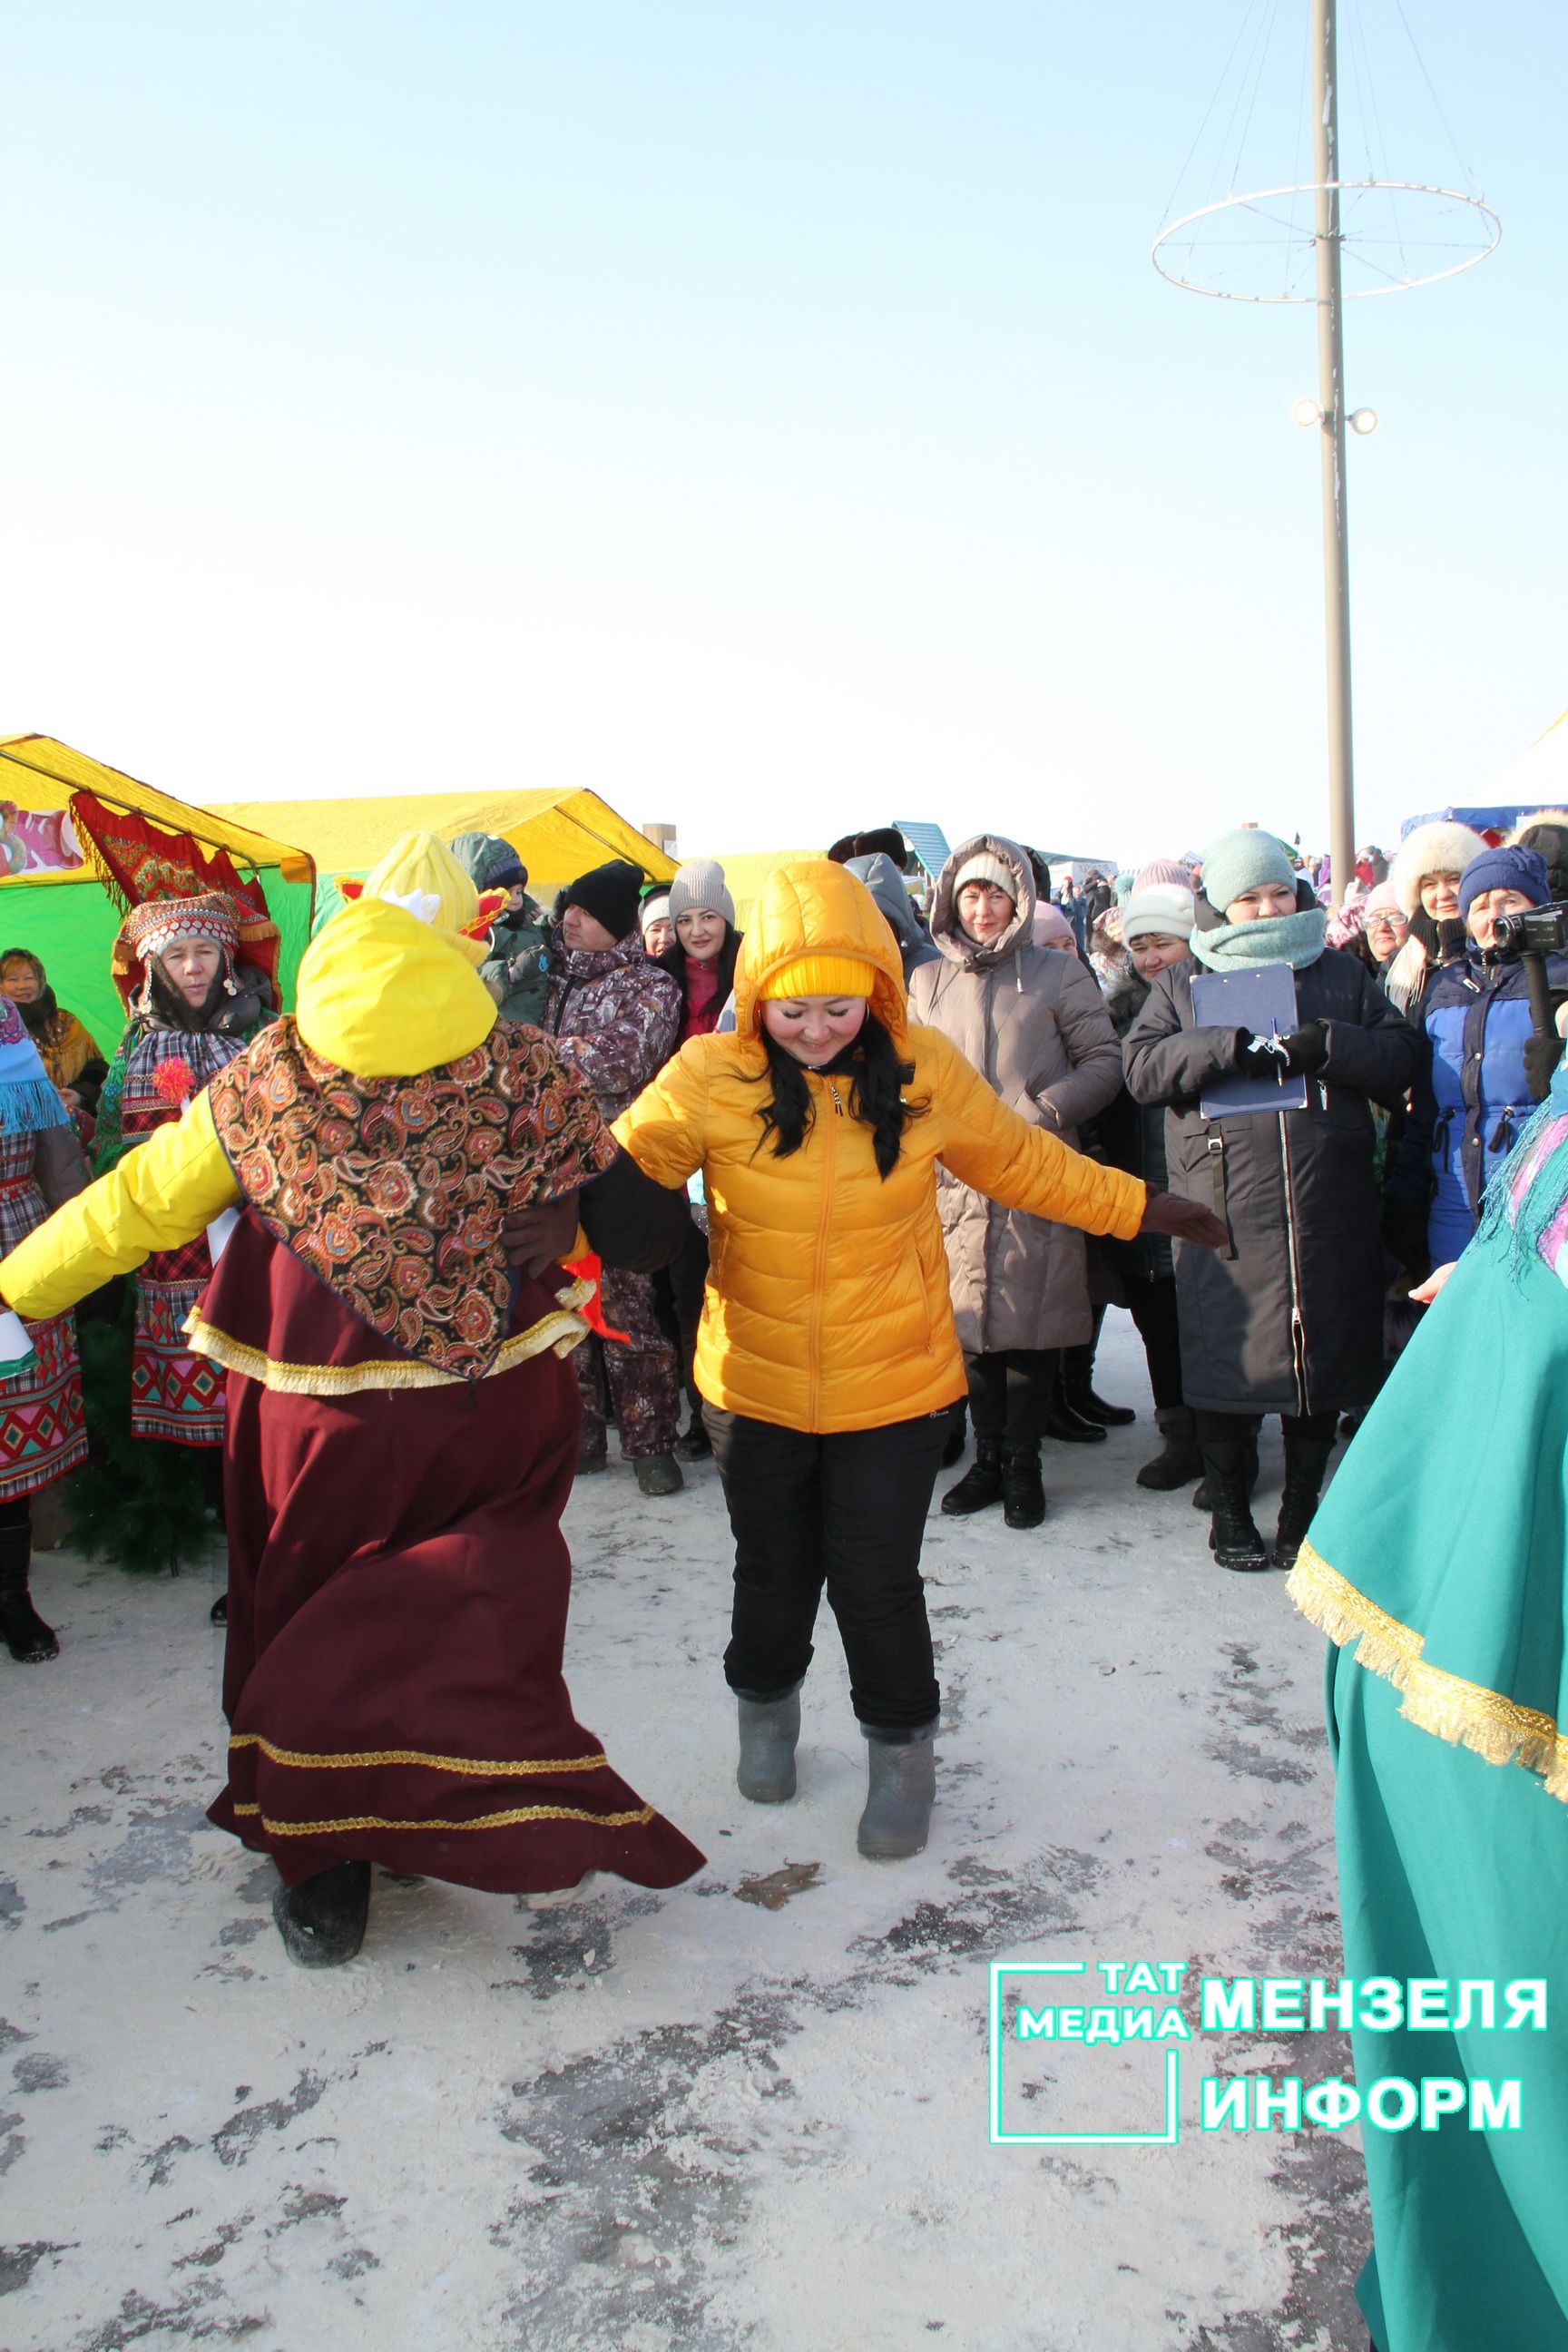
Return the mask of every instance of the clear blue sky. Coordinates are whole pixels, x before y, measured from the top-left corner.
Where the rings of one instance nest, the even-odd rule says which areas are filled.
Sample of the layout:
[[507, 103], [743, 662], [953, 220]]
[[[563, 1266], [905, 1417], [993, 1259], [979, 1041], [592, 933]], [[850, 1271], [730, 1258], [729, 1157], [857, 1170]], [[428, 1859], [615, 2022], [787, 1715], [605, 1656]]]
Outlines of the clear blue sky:
[[[7, 335], [0, 407], [5, 555], [0, 595], [0, 728], [45, 730], [190, 798], [588, 783], [634, 818], [675, 820], [687, 849], [805, 842], [898, 814], [1135, 856], [1187, 847], [1242, 816], [1321, 836], [1324, 761], [1316, 437], [1288, 419], [1315, 379], [1311, 312], [1204, 302], [1163, 285], [1147, 251], [1244, 15], [1246, 0], [1069, 7], [986, 0], [552, 0], [28, 6], [4, 15], [0, 210]], [[1351, 310], [1348, 388], [1383, 424], [1352, 456], [1360, 836], [1389, 838], [1408, 809], [1471, 793], [1566, 704], [1563, 120], [1568, 12], [1542, 1], [1405, 0], [1440, 98], [1506, 234], [1497, 257], [1452, 283]], [[1400, 175], [1453, 179], [1457, 169], [1388, 0], [1359, 0], [1384, 144]], [[1284, 0], [1242, 174], [1258, 185], [1292, 176], [1303, 0]]]

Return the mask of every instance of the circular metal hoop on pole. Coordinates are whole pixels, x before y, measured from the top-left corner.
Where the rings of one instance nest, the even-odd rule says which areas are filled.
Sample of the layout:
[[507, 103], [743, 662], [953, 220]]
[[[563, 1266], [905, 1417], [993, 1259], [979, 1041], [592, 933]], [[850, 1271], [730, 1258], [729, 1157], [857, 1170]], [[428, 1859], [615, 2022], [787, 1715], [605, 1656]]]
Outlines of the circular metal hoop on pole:
[[[1409, 290], [1460, 274], [1488, 257], [1500, 243], [1501, 222], [1489, 205], [1476, 196], [1439, 186], [1372, 179], [1354, 181], [1326, 179], [1234, 194], [1197, 208], [1163, 228], [1151, 247], [1151, 259], [1169, 283], [1212, 299], [1278, 305], [1311, 303], [1321, 299], [1312, 277], [1317, 235], [1312, 206], [1300, 223], [1279, 209], [1292, 199], [1335, 195], [1342, 200], [1337, 240], [1342, 275], [1358, 269], [1378, 282], [1342, 285], [1342, 299], [1368, 299]], [[1396, 201], [1416, 199], [1418, 212], [1437, 202], [1452, 212], [1451, 227], [1473, 221], [1474, 236], [1440, 237], [1406, 235], [1397, 218]], [[1205, 281], [1196, 272], [1201, 260], [1211, 281], [1220, 269], [1247, 269], [1281, 275], [1281, 290], [1272, 292]], [[1357, 225], [1363, 200], [1380, 194], [1390, 198], [1387, 227]], [[1240, 225], [1235, 236], [1205, 235], [1198, 224]]]

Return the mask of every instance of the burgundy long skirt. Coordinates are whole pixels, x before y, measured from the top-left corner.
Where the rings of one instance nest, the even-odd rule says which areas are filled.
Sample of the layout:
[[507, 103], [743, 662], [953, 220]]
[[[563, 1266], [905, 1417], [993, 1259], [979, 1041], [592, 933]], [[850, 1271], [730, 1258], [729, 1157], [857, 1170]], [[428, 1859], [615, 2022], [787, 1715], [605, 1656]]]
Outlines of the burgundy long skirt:
[[[273, 1860], [291, 1885], [348, 1857], [498, 1892], [543, 1892], [574, 1885], [590, 1869], [661, 1888], [691, 1876], [705, 1857], [612, 1770], [597, 1738], [576, 1722], [563, 1672], [571, 1564], [559, 1523], [574, 1475], [580, 1410], [571, 1364], [546, 1351], [480, 1382], [324, 1397], [282, 1392], [229, 1369], [226, 1486], [230, 1561], [225, 1706], [231, 1727], [228, 1783], [209, 1818]], [[271, 1266], [273, 1304], [294, 1347], [306, 1322], [326, 1341], [308, 1360], [346, 1352], [327, 1326], [355, 1318], [281, 1249]], [[203, 1309], [219, 1322], [216, 1277]]]

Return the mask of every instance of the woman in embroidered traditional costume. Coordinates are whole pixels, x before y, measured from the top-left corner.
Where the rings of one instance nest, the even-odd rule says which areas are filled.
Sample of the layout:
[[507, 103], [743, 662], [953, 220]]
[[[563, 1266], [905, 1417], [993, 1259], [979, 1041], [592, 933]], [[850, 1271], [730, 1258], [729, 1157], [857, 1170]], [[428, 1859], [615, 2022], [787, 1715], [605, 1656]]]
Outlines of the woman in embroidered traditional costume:
[[[58, 1642], [30, 1600], [31, 1496], [83, 1460], [87, 1451], [74, 1318], [68, 1311], [30, 1319], [25, 1329], [12, 1315], [0, 1316], [0, 1637], [20, 1663], [39, 1663], [58, 1655]], [[0, 996], [0, 1242], [8, 1252], [87, 1184], [87, 1170], [71, 1122], [14, 1004]]]
[[[1480, 1227], [1390, 1375], [1313, 1523], [1288, 1586], [1299, 1607], [1331, 1636], [1327, 1711], [1338, 1776], [1336, 1816], [1346, 1973], [1354, 1979], [1478, 1980], [1488, 1991], [1449, 1999], [1447, 2030], [1352, 2028], [1357, 2075], [1364, 2094], [1378, 2078], [1447, 2077], [1466, 2087], [1465, 2104], [1427, 2128], [1363, 2130], [1375, 2245], [1357, 2288], [1378, 2352], [1471, 2352], [1505, 2345], [1568, 2352], [1568, 1071], [1562, 1070], [1489, 1194]], [[1472, 2130], [1469, 2084], [1521, 2084], [1518, 2129]], [[1545, 1983], [1544, 2032], [1507, 2031], [1503, 1987], [1521, 1979]]]
[[[100, 1094], [94, 1162], [100, 1175], [117, 1165], [125, 1152], [170, 1122], [276, 1013], [274, 988], [269, 973], [240, 962], [241, 924], [227, 897], [211, 893], [140, 904], [128, 914], [116, 943], [111, 971], [131, 1016]], [[149, 1255], [138, 1273], [131, 1426], [133, 1435], [190, 1446], [220, 1448], [225, 1436], [223, 1370], [191, 1350], [184, 1335], [185, 1322], [213, 1266], [206, 1237], [199, 1232], [181, 1247]], [[264, 929], [275, 954], [277, 932], [247, 919], [256, 952], [265, 952]]]
[[[595, 1739], [574, 1721], [561, 1667], [571, 1568], [558, 1522], [574, 1478], [579, 1411], [568, 1354], [583, 1335], [586, 1287], [513, 1276], [502, 1250], [506, 1212], [567, 1195], [619, 1168], [640, 1187], [583, 1085], [536, 1031], [503, 1022], [478, 976], [478, 894], [441, 844], [420, 835], [402, 842], [301, 961], [298, 1013], [268, 1029], [185, 1110], [0, 1267], [0, 1292], [17, 1308], [50, 1312], [152, 1251], [185, 1245], [226, 1209], [243, 1209], [191, 1324], [190, 1345], [229, 1374], [226, 1479], [231, 1581], [224, 1703], [232, 1728], [228, 1780], [211, 1818], [278, 1863], [277, 1919], [292, 1957], [314, 1966], [349, 1958], [363, 1931], [372, 1863], [498, 1891], [556, 1891], [602, 1869], [654, 1887], [678, 1884], [701, 1864], [697, 1850], [616, 1777]], [[683, 1196], [657, 1194], [668, 1210], [658, 1264], [679, 1244]]]

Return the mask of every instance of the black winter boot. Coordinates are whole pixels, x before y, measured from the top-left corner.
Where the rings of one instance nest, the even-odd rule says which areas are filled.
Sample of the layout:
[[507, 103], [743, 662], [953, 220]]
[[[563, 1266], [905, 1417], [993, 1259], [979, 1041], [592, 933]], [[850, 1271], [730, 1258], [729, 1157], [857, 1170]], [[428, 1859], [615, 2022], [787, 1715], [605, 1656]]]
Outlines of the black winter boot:
[[1203, 1476], [1203, 1464], [1196, 1440], [1194, 1414], [1189, 1408], [1159, 1408], [1154, 1418], [1163, 1439], [1163, 1451], [1138, 1470], [1135, 1482], [1142, 1487], [1157, 1491], [1171, 1491]]
[[46, 1662], [58, 1656], [59, 1645], [53, 1630], [42, 1620], [32, 1604], [28, 1582], [32, 1538], [30, 1521], [0, 1527], [0, 1633], [15, 1661], [30, 1664]]
[[[1103, 1424], [1088, 1417], [1068, 1402], [1064, 1373], [1058, 1367], [1058, 1376], [1052, 1384], [1050, 1402], [1044, 1423], [1044, 1434], [1059, 1442], [1079, 1443], [1100, 1443], [1105, 1441], [1106, 1430]], [[1069, 1351], [1061, 1351], [1059, 1362]]]
[[711, 1443], [699, 1411], [693, 1409], [689, 1426], [676, 1440], [674, 1451], [680, 1461], [690, 1462], [711, 1458]]
[[[1255, 1493], [1259, 1481], [1260, 1472], [1258, 1441], [1255, 1437], [1250, 1444], [1247, 1459], [1247, 1495], [1249, 1499]], [[1194, 1507], [1205, 1512], [1211, 1512], [1213, 1507], [1208, 1482], [1206, 1475], [1195, 1490], [1192, 1499]]]
[[340, 1965], [355, 1956], [361, 1948], [367, 1921], [371, 1884], [371, 1865], [362, 1861], [344, 1861], [290, 1888], [279, 1885], [273, 1898], [273, 1915], [289, 1957], [303, 1968], [321, 1969]]
[[1061, 1397], [1068, 1408], [1083, 1418], [1107, 1428], [1131, 1425], [1137, 1419], [1134, 1410], [1107, 1403], [1096, 1395], [1092, 1387], [1095, 1349], [1093, 1344], [1063, 1349], [1062, 1359]]
[[962, 1400], [952, 1408], [952, 1424], [941, 1458], [941, 1466], [947, 1469], [955, 1466], [963, 1455], [967, 1440], [967, 1403]]
[[1284, 1440], [1286, 1475], [1279, 1518], [1274, 1565], [1287, 1573], [1292, 1567], [1317, 1510], [1333, 1441], [1294, 1436], [1287, 1430]]
[[965, 1516], [999, 1502], [1003, 1496], [1001, 1444], [997, 1439], [976, 1437], [974, 1462], [964, 1476], [942, 1496], [941, 1508], [944, 1515]]
[[1211, 1526], [1209, 1540], [1217, 1565], [1236, 1571], [1253, 1572], [1267, 1570], [1270, 1562], [1251, 1515], [1246, 1479], [1240, 1472], [1218, 1470], [1210, 1463], [1205, 1482], [1211, 1496]]
[[1046, 1516], [1047, 1501], [1043, 1486], [1039, 1444], [1006, 1448], [1002, 1456], [1001, 1486], [1005, 1521], [1009, 1528], [1025, 1528], [1039, 1526]]

